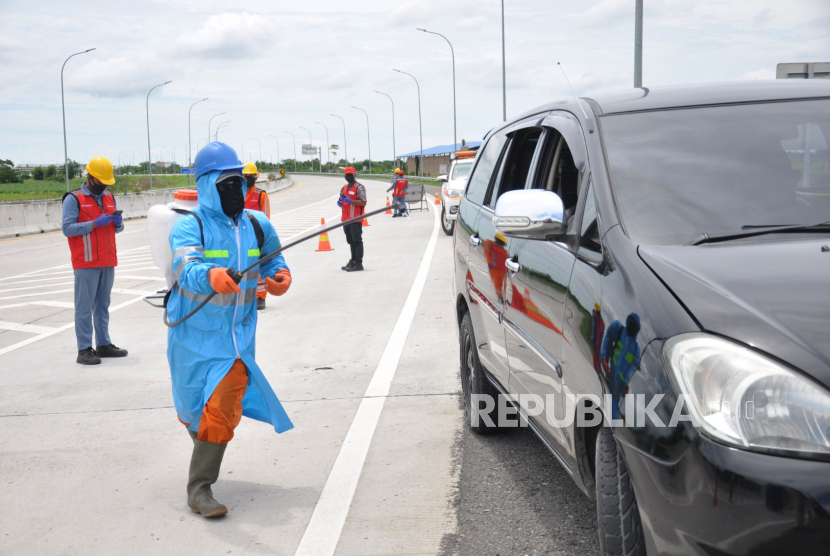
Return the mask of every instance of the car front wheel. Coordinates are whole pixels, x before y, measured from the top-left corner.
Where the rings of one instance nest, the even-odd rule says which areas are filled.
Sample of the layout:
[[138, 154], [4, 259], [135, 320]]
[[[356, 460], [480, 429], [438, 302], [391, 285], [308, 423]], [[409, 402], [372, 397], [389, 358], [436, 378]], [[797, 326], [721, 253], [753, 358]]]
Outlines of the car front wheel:
[[456, 221], [448, 219], [446, 209], [442, 204], [441, 224], [443, 230], [446, 235], [451, 236], [453, 233], [455, 222]]
[[646, 552], [644, 536], [638, 506], [627, 466], [618, 447], [611, 428], [603, 426], [597, 436], [595, 456], [597, 517], [601, 556], [645, 556]]

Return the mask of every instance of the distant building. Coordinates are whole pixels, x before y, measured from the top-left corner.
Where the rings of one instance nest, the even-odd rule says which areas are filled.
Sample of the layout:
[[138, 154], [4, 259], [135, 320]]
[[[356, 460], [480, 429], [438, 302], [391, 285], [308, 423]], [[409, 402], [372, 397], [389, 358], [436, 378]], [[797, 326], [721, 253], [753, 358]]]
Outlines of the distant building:
[[[423, 175], [433, 177], [448, 173], [451, 160], [451, 154], [457, 151], [454, 144], [430, 147], [423, 150]], [[419, 168], [421, 153], [420, 149], [417, 151], [397, 156], [396, 165], [404, 170], [407, 174], [414, 175], [419, 174]], [[480, 141], [466, 142], [466, 147], [459, 146], [458, 150], [477, 150], [481, 145]]]

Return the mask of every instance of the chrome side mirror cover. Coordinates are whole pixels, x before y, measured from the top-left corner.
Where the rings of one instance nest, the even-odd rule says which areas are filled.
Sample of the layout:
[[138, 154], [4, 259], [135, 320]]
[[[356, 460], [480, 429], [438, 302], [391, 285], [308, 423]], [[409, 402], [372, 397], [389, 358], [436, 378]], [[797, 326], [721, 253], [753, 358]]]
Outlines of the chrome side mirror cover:
[[528, 239], [544, 240], [550, 236], [562, 234], [567, 230], [564, 221], [564, 206], [562, 200], [557, 194], [546, 190], [532, 189], [511, 191], [507, 192], [500, 196], [497, 202], [493, 219], [495, 230], [506, 236]]

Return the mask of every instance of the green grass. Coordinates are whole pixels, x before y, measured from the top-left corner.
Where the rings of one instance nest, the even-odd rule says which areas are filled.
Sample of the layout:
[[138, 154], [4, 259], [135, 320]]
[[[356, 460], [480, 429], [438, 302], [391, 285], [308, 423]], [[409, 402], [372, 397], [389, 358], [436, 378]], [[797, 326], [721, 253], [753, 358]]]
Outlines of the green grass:
[[[0, 184], [0, 202], [28, 200], [41, 200], [61, 198], [66, 191], [65, 181], [38, 181], [29, 179], [20, 184]], [[141, 192], [149, 189], [149, 176], [144, 175], [138, 176], [116, 176], [116, 183], [108, 188], [112, 193], [117, 194]], [[153, 189], [179, 188], [188, 186], [188, 175], [158, 175], [154, 174], [153, 179]], [[72, 178], [70, 182], [70, 191], [80, 188], [86, 178]]]

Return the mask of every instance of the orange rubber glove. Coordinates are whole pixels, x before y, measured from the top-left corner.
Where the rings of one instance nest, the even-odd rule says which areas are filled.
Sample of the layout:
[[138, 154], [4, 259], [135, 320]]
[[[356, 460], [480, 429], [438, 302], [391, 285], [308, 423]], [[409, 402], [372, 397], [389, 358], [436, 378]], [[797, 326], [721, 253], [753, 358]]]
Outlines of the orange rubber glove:
[[208, 273], [208, 279], [212, 288], [219, 294], [241, 293], [239, 286], [230, 276], [227, 272], [228, 268], [212, 268]]
[[281, 296], [289, 289], [292, 279], [290, 272], [286, 269], [282, 269], [275, 274], [274, 279], [266, 278], [265, 281], [266, 290], [271, 294], [275, 296]]

